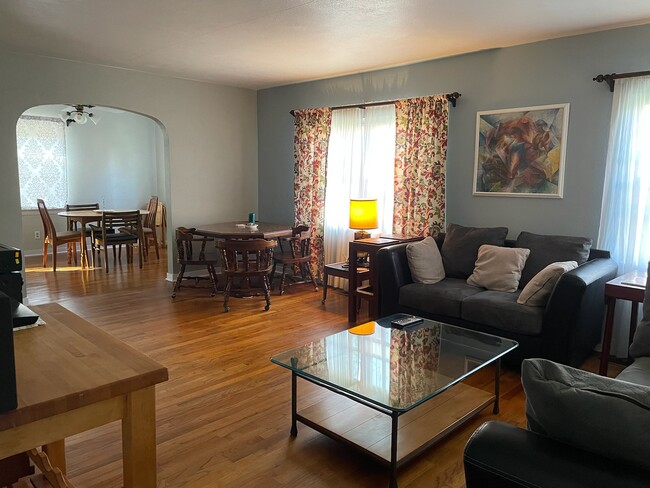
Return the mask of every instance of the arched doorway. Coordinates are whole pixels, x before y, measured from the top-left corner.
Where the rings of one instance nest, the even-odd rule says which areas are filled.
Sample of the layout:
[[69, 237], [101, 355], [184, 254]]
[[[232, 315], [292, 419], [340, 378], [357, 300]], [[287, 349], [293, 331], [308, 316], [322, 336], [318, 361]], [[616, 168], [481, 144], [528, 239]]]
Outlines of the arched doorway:
[[[41, 105], [26, 110], [17, 122], [17, 147], [19, 163], [23, 233], [23, 251], [25, 255], [42, 253], [42, 224], [35, 209], [36, 201], [44, 193], [51, 195], [51, 204], [46, 203], [51, 210], [62, 208], [66, 204], [98, 202], [102, 208], [144, 208], [151, 195], [158, 195], [161, 202], [168, 203], [169, 187], [167, 141], [166, 131], [160, 122], [148, 116], [117, 108], [94, 106], [84, 109], [93, 115], [82, 123], [65, 121], [72, 119], [67, 114], [75, 109], [70, 105]], [[63, 168], [53, 172], [52, 152], [55, 145]], [[64, 229], [66, 222], [54, 213], [55, 225]], [[52, 194], [53, 180], [58, 178], [59, 188]], [[30, 164], [35, 168], [26, 167], [25, 159]]]

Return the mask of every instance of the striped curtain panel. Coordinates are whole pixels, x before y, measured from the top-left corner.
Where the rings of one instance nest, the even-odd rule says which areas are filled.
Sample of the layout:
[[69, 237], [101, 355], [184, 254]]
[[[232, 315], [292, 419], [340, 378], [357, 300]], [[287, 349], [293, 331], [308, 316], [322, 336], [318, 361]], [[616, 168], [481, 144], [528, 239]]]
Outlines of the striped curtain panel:
[[448, 132], [448, 101], [444, 95], [396, 101], [396, 130], [395, 161], [393, 233], [411, 236], [436, 235], [444, 230], [445, 220], [445, 185], [446, 155]]
[[297, 224], [305, 224], [310, 226], [312, 235], [311, 243], [313, 259], [312, 264], [314, 276], [321, 280], [323, 271], [324, 250], [323, 239], [327, 157], [331, 127], [332, 110], [328, 108], [317, 109], [295, 110], [294, 115], [294, 193], [295, 219]]

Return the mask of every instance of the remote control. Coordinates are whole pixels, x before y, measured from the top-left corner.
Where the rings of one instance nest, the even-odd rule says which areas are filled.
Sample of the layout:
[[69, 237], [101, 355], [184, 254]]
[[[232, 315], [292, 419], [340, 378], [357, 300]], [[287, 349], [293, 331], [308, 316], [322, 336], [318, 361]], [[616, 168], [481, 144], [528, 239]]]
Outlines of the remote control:
[[421, 323], [424, 322], [422, 318], [414, 316], [409, 316], [391, 321], [391, 325], [396, 327], [401, 328]]

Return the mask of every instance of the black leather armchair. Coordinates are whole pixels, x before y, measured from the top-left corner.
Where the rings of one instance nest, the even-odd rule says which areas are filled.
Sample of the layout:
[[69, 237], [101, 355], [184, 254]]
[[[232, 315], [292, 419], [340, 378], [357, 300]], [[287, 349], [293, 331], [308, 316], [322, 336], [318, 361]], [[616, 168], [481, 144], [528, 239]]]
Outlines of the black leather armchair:
[[630, 465], [593, 453], [578, 449], [545, 436], [507, 424], [495, 421], [491, 421], [482, 425], [472, 436], [465, 447], [464, 464], [467, 488], [580, 488], [648, 488], [650, 484], [650, 472], [639, 467]]

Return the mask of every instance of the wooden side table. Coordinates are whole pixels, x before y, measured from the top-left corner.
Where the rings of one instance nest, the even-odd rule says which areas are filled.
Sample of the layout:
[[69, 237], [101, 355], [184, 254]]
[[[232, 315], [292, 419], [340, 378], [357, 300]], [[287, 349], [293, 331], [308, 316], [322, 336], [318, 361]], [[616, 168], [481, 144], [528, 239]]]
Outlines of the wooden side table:
[[[350, 272], [348, 262], [340, 262], [324, 265], [323, 288], [323, 294], [322, 303], [324, 304], [327, 296], [328, 280], [329, 275], [342, 278], [349, 280], [349, 276]], [[364, 281], [366, 279], [370, 272], [368, 268], [361, 267], [357, 267], [357, 283]]]
[[599, 374], [605, 376], [607, 375], [608, 365], [613, 328], [613, 323], [616, 300], [618, 299], [631, 301], [632, 305], [629, 336], [629, 344], [631, 344], [636, 329], [638, 310], [637, 304], [643, 302], [645, 294], [645, 283], [647, 279], [646, 273], [636, 271], [625, 274], [607, 282], [605, 286], [605, 297], [607, 308], [607, 313], [602, 345]]
[[[356, 301], [359, 297], [369, 300], [369, 314], [371, 319], [377, 318], [379, 313], [378, 300], [378, 275], [376, 265], [373, 264], [374, 258], [378, 250], [384, 247], [405, 242], [417, 241], [423, 239], [421, 236], [411, 237], [395, 235], [358, 240], [349, 242], [349, 256], [350, 282], [348, 300], [348, 321], [352, 323], [357, 321], [357, 312]], [[365, 287], [359, 287], [357, 271], [358, 264], [357, 259], [359, 253], [367, 253], [369, 261], [369, 286]]]

